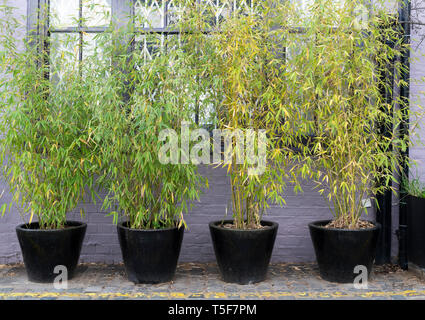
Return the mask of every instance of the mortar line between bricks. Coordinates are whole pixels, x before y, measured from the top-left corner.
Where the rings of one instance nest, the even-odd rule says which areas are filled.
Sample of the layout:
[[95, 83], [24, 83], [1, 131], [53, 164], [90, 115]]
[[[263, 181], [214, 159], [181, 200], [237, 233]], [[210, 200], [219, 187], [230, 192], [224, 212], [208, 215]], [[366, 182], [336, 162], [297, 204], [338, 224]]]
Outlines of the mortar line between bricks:
[[215, 292], [163, 292], [141, 293], [125, 293], [121, 292], [101, 293], [70, 293], [66, 292], [62, 293], [54, 292], [20, 292], [0, 293], [0, 298], [4, 299], [13, 298], [24, 298], [26, 297], [38, 299], [43, 298], [73, 298], [77, 299], [84, 298], [123, 298], [134, 299], [141, 298], [147, 299], [164, 298], [173, 299], [210, 298], [219, 298], [223, 299], [236, 297], [242, 299], [249, 297], [264, 298], [333, 298], [363, 298], [384, 297], [403, 296], [401, 297], [425, 296], [425, 290], [406, 290], [402, 291], [370, 291], [358, 293], [346, 293], [339, 291], [330, 292], [316, 291], [294, 292], [245, 292], [237, 293]]

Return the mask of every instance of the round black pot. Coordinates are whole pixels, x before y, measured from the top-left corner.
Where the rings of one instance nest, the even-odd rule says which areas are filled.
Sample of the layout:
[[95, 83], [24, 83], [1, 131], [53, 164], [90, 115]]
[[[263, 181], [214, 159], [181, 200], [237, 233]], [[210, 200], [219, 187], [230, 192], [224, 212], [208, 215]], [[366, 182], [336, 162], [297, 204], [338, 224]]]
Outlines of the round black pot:
[[177, 265], [184, 233], [184, 227], [178, 228], [176, 227], [172, 228], [152, 230], [132, 229], [127, 227], [127, 221], [117, 225], [119, 241], [126, 271], [129, 280], [135, 283], [158, 283], [171, 281], [173, 279]]
[[345, 283], [353, 283], [355, 278], [360, 274], [354, 272], [355, 266], [362, 265], [367, 268], [367, 276], [369, 277], [375, 257], [377, 242], [380, 229], [380, 225], [376, 223], [374, 228], [353, 230], [330, 228], [323, 228], [331, 220], [323, 220], [314, 222], [309, 224], [310, 233], [314, 248], [321, 277], [326, 280], [334, 282]]
[[216, 221], [209, 224], [210, 231], [217, 261], [222, 278], [226, 282], [242, 284], [256, 283], [262, 281], [266, 278], [267, 271], [273, 249], [278, 227], [278, 223], [267, 221], [261, 221], [262, 225], [268, 227], [263, 229], [247, 230], [230, 229], [221, 227], [221, 223], [233, 223], [232, 219], [223, 221]]
[[65, 229], [43, 230], [39, 229], [39, 224], [36, 222], [29, 224], [23, 224], [17, 227], [16, 230], [23, 257], [24, 262], [29, 280], [35, 282], [52, 283], [57, 276], [62, 275], [62, 271], [55, 273], [55, 267], [60, 265], [67, 267], [67, 278], [70, 279], [74, 276], [74, 272], [77, 266], [87, 226], [84, 222], [67, 221]]

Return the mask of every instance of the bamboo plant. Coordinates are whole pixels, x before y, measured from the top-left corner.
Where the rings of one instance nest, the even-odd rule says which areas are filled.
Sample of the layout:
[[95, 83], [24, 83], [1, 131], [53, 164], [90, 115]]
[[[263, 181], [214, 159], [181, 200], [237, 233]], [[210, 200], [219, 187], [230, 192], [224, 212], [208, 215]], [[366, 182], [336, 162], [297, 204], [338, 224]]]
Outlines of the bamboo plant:
[[[252, 7], [233, 10], [219, 24], [210, 27], [211, 34], [205, 37], [215, 49], [210, 52], [208, 76], [212, 79], [211, 86], [219, 94], [215, 117], [219, 128], [246, 133], [246, 129], [265, 130], [268, 139], [266, 151], [267, 165], [263, 175], [247, 174], [250, 166], [246, 158], [240, 162], [236, 139], [231, 142], [230, 161], [225, 162], [231, 180], [232, 210], [235, 228], [258, 228], [262, 214], [271, 202], [284, 203], [282, 193], [287, 182], [294, 182], [296, 191], [300, 190], [299, 178], [314, 179], [320, 193], [326, 197], [335, 220], [331, 225], [346, 228], [357, 228], [364, 223], [359, 219], [364, 211], [363, 200], [393, 188], [390, 182], [397, 182], [396, 173], [399, 168], [400, 154], [411, 142], [399, 138], [397, 130], [408, 102], [396, 98], [390, 102], [384, 98], [383, 89], [389, 94], [393, 94], [393, 89], [381, 75], [388, 74], [386, 69], [392, 62], [396, 75], [404, 70], [398, 59], [405, 47], [401, 45], [399, 32], [394, 26], [394, 18], [383, 11], [384, 6], [379, 1], [369, 8], [361, 1], [337, 2], [330, 0], [316, 0], [301, 10], [293, 3], [268, 1], [254, 2]], [[200, 16], [190, 21], [211, 21], [212, 17], [200, 5], [191, 14]], [[389, 128], [384, 136], [381, 128]]]
[[[127, 226], [136, 229], [159, 229], [186, 226], [183, 214], [191, 208], [193, 200], [198, 200], [203, 187], [207, 186], [207, 182], [198, 172], [197, 166], [191, 163], [182, 163], [182, 159], [189, 156], [179, 149], [166, 151], [165, 157], [178, 160], [164, 163], [159, 155], [164, 145], [180, 141], [182, 127], [193, 130], [196, 126], [193, 120], [193, 97], [187, 93], [189, 84], [193, 82], [192, 71], [186, 63], [191, 53], [181, 47], [177, 37], [162, 38], [148, 33], [141, 33], [131, 42], [135, 29], [130, 25], [114, 31], [107, 35], [98, 35], [96, 39], [98, 53], [88, 59], [98, 68], [87, 75], [93, 85], [90, 101], [96, 119], [95, 136], [99, 148], [100, 160], [98, 184], [108, 192], [104, 201], [104, 208], [109, 209], [115, 223], [121, 219], [127, 221]], [[152, 49], [148, 55], [140, 46], [146, 40]], [[172, 131], [176, 134], [165, 139], [162, 133]], [[100, 60], [113, 62], [101, 64]]]
[[[283, 106], [286, 87], [281, 83], [282, 65], [282, 48], [273, 27], [279, 19], [275, 9], [280, 8], [283, 13], [285, 7], [272, 1], [254, 2], [252, 6], [242, 5], [235, 10], [233, 1], [223, 2], [223, 9], [220, 16], [209, 8], [208, 4], [186, 5], [187, 14], [183, 17], [188, 17], [184, 25], [186, 30], [196, 30], [182, 37], [186, 39], [198, 38], [197, 42], [210, 49], [202, 52], [203, 63], [203, 91], [213, 92], [215, 112], [210, 114], [212, 118], [210, 122], [215, 124], [224, 137], [225, 148], [221, 158], [214, 161], [218, 165], [227, 168], [231, 186], [231, 209], [234, 222], [226, 227], [240, 229], [252, 229], [261, 228], [261, 218], [272, 202], [281, 205], [285, 204], [283, 193], [288, 182], [294, 182], [296, 190], [300, 190], [291, 162], [292, 128], [282, 120], [292, 112], [291, 107]], [[214, 143], [215, 152], [220, 147], [222, 141], [220, 137]], [[204, 35], [199, 41], [200, 34]]]
[[[389, 94], [394, 94], [392, 86], [388, 85], [387, 78], [379, 75], [388, 74], [387, 69], [394, 60], [395, 75], [405, 70], [398, 60], [403, 50], [408, 49], [401, 44], [399, 31], [394, 26], [394, 18], [375, 5], [367, 20], [361, 20], [357, 11], [363, 1], [347, 1], [335, 7], [331, 0], [316, 0], [307, 8], [308, 18], [302, 21], [305, 32], [296, 53], [290, 57], [289, 62], [294, 72], [290, 82], [291, 87], [298, 88], [300, 94], [297, 99], [301, 122], [297, 122], [297, 129], [301, 136], [309, 137], [310, 144], [299, 144], [300, 153], [298, 157], [303, 164], [300, 168], [301, 174], [314, 180], [320, 193], [326, 197], [333, 215], [333, 220], [327, 227], [354, 229], [369, 227], [371, 224], [360, 219], [365, 212], [364, 199], [376, 199], [376, 195], [387, 190], [396, 190], [390, 183], [397, 183], [397, 174], [400, 162], [400, 151], [405, 149], [411, 142], [399, 137], [397, 129], [403, 120], [402, 113], [406, 106], [406, 102], [396, 98], [389, 102], [385, 98], [382, 88]], [[396, 78], [396, 85], [404, 84]], [[387, 128], [385, 135], [380, 128]]]
[[403, 187], [407, 194], [418, 198], [425, 198], [425, 187], [423, 182], [421, 181], [419, 176], [417, 174], [417, 176], [409, 180], [405, 178], [402, 181]]
[[[20, 211], [29, 223], [38, 220], [40, 229], [60, 229], [66, 226], [67, 214], [74, 209], [86, 194], [86, 190], [93, 190], [92, 174], [95, 168], [91, 162], [95, 157], [93, 151], [94, 145], [90, 131], [91, 113], [86, 104], [87, 91], [79, 70], [80, 66], [73, 53], [62, 52], [61, 48], [69, 46], [66, 40], [52, 43], [50, 51], [46, 50], [47, 46], [37, 44], [39, 37], [28, 36], [21, 42], [22, 37], [17, 36], [21, 30], [26, 30], [13, 16], [13, 8], [2, 5], [0, 66], [2, 74], [0, 106], [2, 115], [0, 119], [1, 136], [0, 141], [0, 158], [2, 162], [1, 172], [9, 184], [13, 200], [18, 206]], [[49, 63], [53, 63], [53, 58], [55, 67], [50, 70]], [[6, 204], [2, 208], [2, 214], [5, 214]], [[43, 21], [38, 22], [43, 25]]]

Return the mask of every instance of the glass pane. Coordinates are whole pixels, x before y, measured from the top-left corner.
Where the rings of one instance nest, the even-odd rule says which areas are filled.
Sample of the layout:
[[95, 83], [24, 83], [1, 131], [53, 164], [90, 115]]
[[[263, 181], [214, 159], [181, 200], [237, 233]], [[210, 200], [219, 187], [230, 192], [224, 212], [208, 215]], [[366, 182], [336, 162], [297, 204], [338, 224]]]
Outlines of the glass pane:
[[51, 74], [51, 78], [54, 83], [58, 83], [62, 80], [64, 73], [73, 71], [78, 72], [79, 57], [80, 47], [80, 37], [78, 33], [52, 33], [50, 39], [50, 56]]
[[176, 3], [172, 0], [170, 0], [167, 5], [167, 17], [168, 25], [171, 25], [177, 23], [182, 12], [182, 9], [178, 3]]
[[111, 0], [82, 0], [82, 9], [83, 25], [90, 27], [100, 27], [109, 26], [111, 19]]
[[[255, 1], [255, 0], [237, 0], [235, 1], [234, 2], [234, 8], [235, 12], [237, 10], [247, 13], [253, 12], [252, 11], [254, 7]], [[257, 0], [258, 1], [260, 0]]]
[[104, 52], [104, 48], [111, 49], [111, 36], [107, 33], [85, 33], [83, 36], [83, 52], [82, 56], [83, 60], [82, 68], [83, 76], [87, 76], [87, 73], [93, 74], [99, 72], [105, 72], [105, 67], [110, 66], [111, 62], [110, 56], [110, 52]]
[[[298, 11], [302, 18], [307, 18], [311, 16], [314, 9], [312, 6], [315, 4], [315, 0], [289, 0], [297, 7]], [[335, 10], [339, 9], [343, 7], [345, 3], [345, 0], [333, 0], [333, 6]]]
[[79, 12], [79, 0], [50, 0], [50, 24], [53, 28], [76, 27], [78, 26]]
[[139, 50], [143, 56], [144, 59], [152, 59], [153, 57], [161, 52], [161, 48], [163, 47], [165, 38], [164, 39], [164, 35], [154, 35], [150, 34], [152, 35], [136, 35], [135, 40], [135, 48]]
[[83, 38], [83, 59], [95, 56], [100, 60], [104, 60], [107, 53], [103, 52], [104, 48], [111, 49], [110, 43], [111, 39], [110, 35], [105, 33], [84, 33]]
[[228, 1], [224, 0], [201, 0], [200, 5], [204, 17], [208, 19], [208, 23], [213, 26], [217, 25], [225, 19], [231, 15], [232, 9], [232, 3]]
[[135, 19], [137, 27], [152, 28], [164, 28], [164, 15], [165, 9], [164, 7], [165, 1], [161, 0], [136, 0], [135, 5]]
[[207, 128], [210, 124], [214, 123], [215, 110], [215, 106], [213, 102], [214, 97], [208, 92], [207, 92], [203, 94], [199, 97], [198, 105], [199, 111], [198, 117], [199, 115], [199, 124], [204, 127]]

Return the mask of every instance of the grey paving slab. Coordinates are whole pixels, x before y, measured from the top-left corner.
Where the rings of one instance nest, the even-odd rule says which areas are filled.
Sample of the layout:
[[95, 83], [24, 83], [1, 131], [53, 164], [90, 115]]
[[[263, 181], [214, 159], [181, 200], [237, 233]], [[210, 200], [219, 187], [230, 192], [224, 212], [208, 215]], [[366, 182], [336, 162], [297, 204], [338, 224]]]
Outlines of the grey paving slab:
[[68, 281], [68, 288], [55, 288], [53, 284], [32, 283], [27, 280], [25, 269], [22, 264], [8, 265], [0, 265], [0, 299], [13, 299], [62, 300], [79, 299], [83, 300], [124, 299], [240, 299], [248, 300], [257, 299], [275, 300], [280, 299], [296, 300], [317, 299], [321, 300], [340, 299], [371, 299], [386, 300], [425, 299], [425, 280], [417, 276], [417, 272], [404, 271], [393, 265], [375, 266], [368, 283], [368, 288], [362, 289], [356, 289], [353, 284], [339, 284], [326, 281], [320, 278], [316, 263], [295, 263], [271, 264], [266, 281], [254, 284], [240, 285], [222, 282], [216, 263], [183, 263], [178, 266], [175, 278], [171, 282], [159, 284], [134, 284], [127, 280], [123, 264], [114, 265], [96, 264], [79, 264], [75, 277]]

